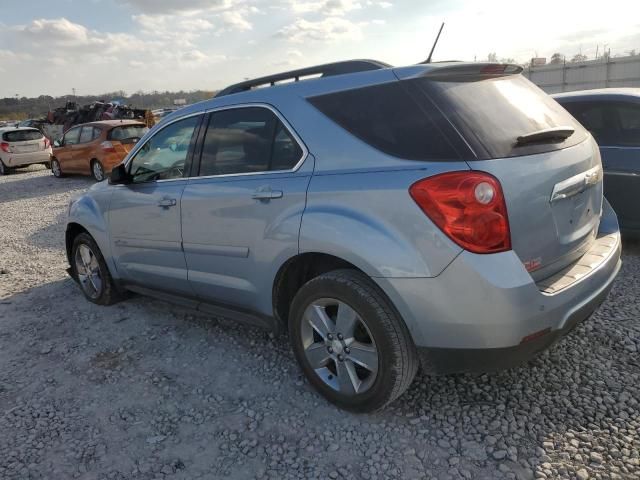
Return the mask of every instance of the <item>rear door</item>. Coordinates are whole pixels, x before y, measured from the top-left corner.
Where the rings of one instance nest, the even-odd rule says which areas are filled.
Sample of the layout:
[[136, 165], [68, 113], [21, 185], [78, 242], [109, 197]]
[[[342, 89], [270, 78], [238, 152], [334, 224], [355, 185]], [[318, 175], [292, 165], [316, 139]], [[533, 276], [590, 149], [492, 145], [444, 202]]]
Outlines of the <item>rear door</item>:
[[216, 111], [210, 114], [199, 165], [194, 178], [190, 179], [182, 198], [182, 225], [183, 245], [189, 272], [189, 280], [196, 295], [204, 301], [225, 304], [256, 311], [268, 312], [271, 305], [271, 290], [276, 266], [298, 253], [298, 235], [313, 163], [306, 160], [306, 148], [276, 111], [266, 106], [252, 106]]
[[580, 256], [589, 246], [597, 234], [602, 206], [602, 174], [600, 156], [596, 145], [582, 126], [551, 98], [521, 75], [500, 71], [500, 66], [467, 66], [462, 73], [456, 71], [458, 67], [450, 67], [440, 73], [423, 75], [408, 82], [407, 86], [419, 102], [432, 102], [449, 119], [472, 149], [476, 157], [468, 162], [471, 168], [492, 174], [500, 181], [505, 195], [513, 248], [530, 271], [538, 270], [534, 278], [552, 274]]
[[605, 177], [604, 184], [605, 195], [618, 215], [622, 228], [640, 230], [640, 160], [640, 100], [630, 97], [628, 102], [612, 101], [606, 99], [589, 101], [575, 102], [568, 101], [562, 105], [595, 136], [600, 148]]

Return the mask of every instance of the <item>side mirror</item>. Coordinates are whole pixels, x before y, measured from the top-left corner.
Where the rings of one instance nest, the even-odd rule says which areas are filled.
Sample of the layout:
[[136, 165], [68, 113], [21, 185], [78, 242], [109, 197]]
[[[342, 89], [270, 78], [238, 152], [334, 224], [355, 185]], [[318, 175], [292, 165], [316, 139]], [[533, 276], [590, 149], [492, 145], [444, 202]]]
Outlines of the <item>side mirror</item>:
[[63, 145], [62, 140], [63, 139], [56, 139], [53, 144], [55, 148], [56, 147], [61, 147]]
[[114, 185], [123, 184], [127, 184], [131, 183], [132, 179], [124, 164], [120, 164], [112, 169], [109, 181], [109, 183]]

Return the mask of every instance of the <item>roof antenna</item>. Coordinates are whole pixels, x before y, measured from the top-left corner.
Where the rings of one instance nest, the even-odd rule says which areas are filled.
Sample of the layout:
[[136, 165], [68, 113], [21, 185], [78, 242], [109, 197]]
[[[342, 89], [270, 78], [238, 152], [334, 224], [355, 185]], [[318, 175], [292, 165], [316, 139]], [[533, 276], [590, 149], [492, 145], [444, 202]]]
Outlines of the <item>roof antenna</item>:
[[428, 57], [424, 62], [421, 63], [426, 64], [431, 63], [433, 53], [438, 42], [442, 31], [445, 24], [443, 21], [442, 23], [436, 38], [434, 42]]

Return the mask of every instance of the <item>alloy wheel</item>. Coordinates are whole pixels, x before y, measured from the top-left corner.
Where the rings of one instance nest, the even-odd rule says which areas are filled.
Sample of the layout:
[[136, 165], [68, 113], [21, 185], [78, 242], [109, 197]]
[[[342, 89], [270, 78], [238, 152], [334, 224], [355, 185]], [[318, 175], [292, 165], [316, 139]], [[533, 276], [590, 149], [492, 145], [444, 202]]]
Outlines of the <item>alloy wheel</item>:
[[97, 161], [96, 160], [93, 164], [92, 168], [93, 172], [93, 175], [96, 181], [100, 182], [100, 181], [104, 180], [104, 173], [102, 165]]
[[59, 163], [57, 160], [53, 160], [51, 163], [51, 167], [53, 175], [56, 177], [60, 177], [61, 175], [61, 171]]
[[301, 332], [303, 349], [306, 359], [316, 374], [326, 385], [345, 395], [351, 396], [364, 393], [373, 385], [377, 376], [379, 357], [377, 348], [370, 331], [362, 317], [352, 308], [342, 301], [331, 298], [324, 298], [313, 301], [305, 310], [302, 321]]
[[96, 256], [89, 246], [85, 244], [80, 244], [76, 250], [75, 257], [75, 265], [79, 283], [85, 294], [92, 299], [97, 299], [100, 295], [102, 291], [103, 285], [102, 277], [98, 260]]

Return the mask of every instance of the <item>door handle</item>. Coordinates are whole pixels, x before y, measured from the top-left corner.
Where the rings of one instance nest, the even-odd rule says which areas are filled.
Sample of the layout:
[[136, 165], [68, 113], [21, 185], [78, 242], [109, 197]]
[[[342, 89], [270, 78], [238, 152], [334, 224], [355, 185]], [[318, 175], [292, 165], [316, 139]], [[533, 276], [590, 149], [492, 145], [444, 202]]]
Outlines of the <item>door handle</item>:
[[254, 199], [266, 201], [273, 199], [278, 199], [283, 197], [283, 192], [279, 190], [272, 190], [269, 188], [259, 188], [252, 194], [252, 198]]
[[164, 198], [158, 202], [158, 206], [164, 208], [168, 208], [176, 205], [177, 203], [176, 199]]

